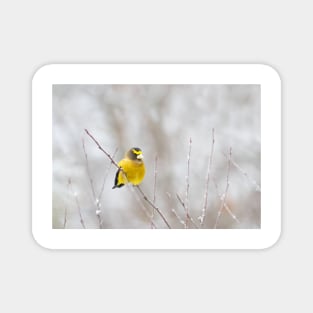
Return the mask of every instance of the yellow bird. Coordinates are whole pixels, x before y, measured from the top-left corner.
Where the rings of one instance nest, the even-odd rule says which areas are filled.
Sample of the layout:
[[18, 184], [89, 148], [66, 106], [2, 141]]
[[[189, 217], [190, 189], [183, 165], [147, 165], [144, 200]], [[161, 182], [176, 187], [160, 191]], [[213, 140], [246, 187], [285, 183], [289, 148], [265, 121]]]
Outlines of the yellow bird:
[[118, 163], [119, 168], [116, 173], [113, 189], [118, 187], [119, 188], [123, 186], [128, 183], [132, 183], [134, 185], [139, 185], [142, 181], [145, 175], [145, 166], [143, 161], [143, 157], [142, 150], [136, 147], [133, 147], [126, 153], [124, 158]]

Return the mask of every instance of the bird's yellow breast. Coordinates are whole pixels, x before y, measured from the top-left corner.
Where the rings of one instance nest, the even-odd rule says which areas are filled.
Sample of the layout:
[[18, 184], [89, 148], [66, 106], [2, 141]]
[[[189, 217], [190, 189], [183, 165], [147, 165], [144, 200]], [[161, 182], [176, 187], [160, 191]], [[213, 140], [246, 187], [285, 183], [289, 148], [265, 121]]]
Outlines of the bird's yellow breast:
[[126, 159], [122, 159], [118, 164], [118, 166], [122, 168], [123, 171], [119, 171], [118, 183], [121, 184], [132, 183], [133, 185], [137, 185], [141, 183], [145, 175], [145, 167], [143, 162], [141, 161], [137, 161]]

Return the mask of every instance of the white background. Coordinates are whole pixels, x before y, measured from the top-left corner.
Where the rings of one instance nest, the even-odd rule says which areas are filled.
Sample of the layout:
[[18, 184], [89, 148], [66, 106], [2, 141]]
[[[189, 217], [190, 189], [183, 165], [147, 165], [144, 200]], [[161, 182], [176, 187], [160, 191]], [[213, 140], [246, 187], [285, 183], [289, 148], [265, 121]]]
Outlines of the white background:
[[[147, 1], [111, 2], [88, 1], [88, 7], [77, 1], [25, 2], [12, 1], [0, 3], [1, 62], [1, 97], [1, 205], [1, 298], [0, 311], [7, 312], [31, 311], [36, 312], [82, 312], [99, 310], [113, 312], [153, 312], [168, 311], [225, 312], [304, 311], [309, 312], [313, 307], [311, 299], [312, 265], [312, 206], [310, 201], [312, 164], [311, 137], [312, 127], [311, 100], [313, 52], [310, 43], [312, 25], [310, 1], [289, 2], [215, 1], [159, 1], [152, 4]], [[266, 63], [277, 69], [283, 81], [283, 214], [282, 237], [273, 248], [260, 251], [50, 251], [37, 246], [31, 235], [31, 78], [36, 69], [47, 63], [80, 63], [128, 62], [207, 63]]]

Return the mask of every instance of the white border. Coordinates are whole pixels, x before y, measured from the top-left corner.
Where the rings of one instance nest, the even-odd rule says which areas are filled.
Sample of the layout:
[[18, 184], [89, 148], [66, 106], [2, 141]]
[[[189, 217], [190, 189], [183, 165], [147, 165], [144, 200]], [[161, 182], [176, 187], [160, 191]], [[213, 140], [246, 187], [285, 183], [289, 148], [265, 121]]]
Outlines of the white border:
[[[66, 65], [56, 64], [43, 66], [34, 75], [32, 85], [32, 220], [32, 229], [34, 238], [41, 246], [52, 249], [261, 249], [270, 247], [279, 239], [281, 228], [281, 82], [278, 73], [267, 65], [253, 64], [123, 64], [102, 64]], [[143, 230], [81, 229], [52, 229], [52, 84], [261, 84], [261, 182], [262, 187], [261, 198], [261, 229], [227, 230], [149, 230]]]

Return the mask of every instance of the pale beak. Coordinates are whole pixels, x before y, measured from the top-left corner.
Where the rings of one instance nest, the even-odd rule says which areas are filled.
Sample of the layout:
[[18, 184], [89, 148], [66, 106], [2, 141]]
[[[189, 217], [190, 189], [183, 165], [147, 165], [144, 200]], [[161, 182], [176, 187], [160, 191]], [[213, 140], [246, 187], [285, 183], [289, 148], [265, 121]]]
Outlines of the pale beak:
[[137, 159], [142, 160], [144, 158], [143, 154], [139, 154], [137, 157]]

